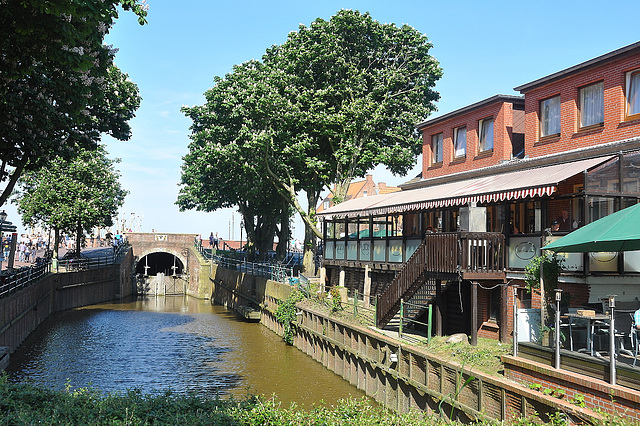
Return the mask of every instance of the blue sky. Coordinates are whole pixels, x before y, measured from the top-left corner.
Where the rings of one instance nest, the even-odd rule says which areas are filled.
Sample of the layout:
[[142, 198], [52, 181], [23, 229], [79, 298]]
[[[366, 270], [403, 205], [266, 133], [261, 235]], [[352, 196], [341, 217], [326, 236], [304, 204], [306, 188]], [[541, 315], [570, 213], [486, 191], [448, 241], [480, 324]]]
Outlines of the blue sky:
[[[205, 91], [213, 85], [213, 76], [222, 76], [231, 71], [233, 65], [252, 59], [260, 59], [267, 47], [285, 42], [289, 32], [296, 30], [300, 24], [308, 25], [317, 18], [330, 19], [339, 9], [353, 9], [370, 12], [373, 18], [383, 23], [408, 24], [425, 34], [433, 45], [431, 53], [440, 63], [445, 74], [435, 87], [441, 93], [437, 116], [497, 94], [517, 94], [512, 88], [640, 40], [637, 24], [640, 6], [637, 1], [619, 1], [610, 4], [598, 1], [407, 1], [276, 1], [149, 0], [148, 25], [139, 26], [132, 13], [123, 13], [106, 40], [118, 48], [116, 63], [139, 86], [143, 100], [136, 118], [132, 120], [133, 139], [121, 143], [105, 136], [104, 140], [112, 157], [119, 157], [123, 186], [130, 191], [121, 214], [129, 223], [133, 215], [141, 217], [141, 231], [182, 232], [206, 235], [215, 230], [224, 238], [240, 239], [239, 215], [231, 209], [210, 213], [198, 212], [180, 212], [175, 204], [183, 155], [187, 153], [190, 121], [180, 111], [180, 107], [203, 104]], [[373, 171], [374, 179], [395, 186], [409, 179], [392, 175], [381, 167]], [[296, 219], [295, 236], [302, 239], [302, 224]], [[13, 208], [7, 208], [11, 220], [17, 221]], [[411, 177], [420, 172], [417, 166]]]

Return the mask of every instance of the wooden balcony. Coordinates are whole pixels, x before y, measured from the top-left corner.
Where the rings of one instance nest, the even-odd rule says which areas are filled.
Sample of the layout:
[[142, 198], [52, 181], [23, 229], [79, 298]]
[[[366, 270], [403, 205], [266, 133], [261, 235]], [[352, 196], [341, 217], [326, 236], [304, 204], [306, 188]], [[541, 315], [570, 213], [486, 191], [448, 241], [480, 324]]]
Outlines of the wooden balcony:
[[[504, 235], [500, 233], [464, 232], [450, 233], [427, 234], [422, 242], [394, 279], [385, 292], [378, 297], [377, 308], [377, 327], [384, 327], [398, 311], [401, 299], [409, 300], [427, 279], [446, 280], [503, 280], [505, 276], [505, 242]], [[434, 287], [432, 297], [435, 297], [437, 289]]]

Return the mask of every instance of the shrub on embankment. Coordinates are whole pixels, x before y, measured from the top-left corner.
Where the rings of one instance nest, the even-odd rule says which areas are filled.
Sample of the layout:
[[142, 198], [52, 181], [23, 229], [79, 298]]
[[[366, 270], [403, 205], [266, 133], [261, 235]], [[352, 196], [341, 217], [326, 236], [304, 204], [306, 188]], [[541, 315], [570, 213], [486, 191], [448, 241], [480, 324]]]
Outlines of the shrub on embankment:
[[[436, 415], [428, 415], [417, 411], [401, 414], [379, 407], [374, 407], [365, 399], [346, 399], [334, 406], [319, 405], [304, 409], [293, 404], [286, 408], [275, 399], [253, 396], [237, 399], [223, 399], [194, 394], [186, 395], [177, 394], [167, 391], [150, 394], [144, 394], [137, 390], [131, 390], [125, 393], [103, 394], [99, 391], [88, 389], [57, 391], [37, 387], [30, 384], [16, 384], [8, 382], [5, 375], [0, 380], [0, 425], [25, 425], [29, 424], [52, 425], [66, 424], [73, 425], [85, 424], [98, 425], [146, 425], [150, 424], [195, 425], [397, 425], [437, 425], [454, 424]], [[538, 420], [515, 419], [512, 425], [527, 425], [540, 424]], [[553, 424], [564, 424], [558, 417]]]

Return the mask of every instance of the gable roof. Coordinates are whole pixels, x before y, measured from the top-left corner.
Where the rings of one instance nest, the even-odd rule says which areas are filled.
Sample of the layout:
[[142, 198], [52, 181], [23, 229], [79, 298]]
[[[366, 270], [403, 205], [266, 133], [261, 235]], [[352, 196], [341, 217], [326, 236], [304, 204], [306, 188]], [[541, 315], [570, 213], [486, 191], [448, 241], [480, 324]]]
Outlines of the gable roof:
[[640, 42], [637, 42], [621, 48], [565, 69], [541, 78], [525, 84], [515, 87], [514, 90], [524, 93], [535, 88], [581, 72], [587, 69], [598, 65], [604, 62], [612, 60], [622, 56], [634, 53], [638, 50], [640, 50]]
[[520, 104], [524, 106], [524, 96], [508, 95], [504, 95], [498, 94], [470, 105], [461, 108], [440, 116], [419, 123], [416, 127], [419, 131], [427, 127], [476, 109], [495, 103], [507, 103]]

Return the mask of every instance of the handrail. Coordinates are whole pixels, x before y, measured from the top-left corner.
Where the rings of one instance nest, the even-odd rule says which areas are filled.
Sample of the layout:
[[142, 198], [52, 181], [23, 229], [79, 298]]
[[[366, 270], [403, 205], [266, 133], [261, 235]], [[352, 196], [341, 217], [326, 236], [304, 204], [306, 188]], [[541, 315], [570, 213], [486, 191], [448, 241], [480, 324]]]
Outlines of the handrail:
[[6, 271], [0, 275], [0, 298], [3, 298], [17, 291], [29, 286], [29, 285], [47, 275], [51, 272], [51, 261], [46, 261], [34, 266], [21, 268], [16, 270], [12, 273], [7, 273]]
[[233, 258], [214, 255], [211, 260], [226, 269], [237, 270], [251, 275], [258, 276], [279, 282], [292, 284], [294, 276], [294, 268], [288, 267], [286, 265], [277, 263], [264, 263], [250, 262]]
[[426, 278], [462, 279], [467, 272], [477, 276], [489, 278], [504, 272], [505, 260], [505, 244], [504, 235], [500, 233], [474, 232], [458, 232], [454, 233], [446, 233], [426, 234], [420, 245], [384, 292], [378, 297], [376, 317], [378, 322], [377, 327], [384, 327], [399, 310], [401, 299], [409, 300], [423, 284]]
[[[29, 286], [52, 272], [52, 263], [51, 259], [46, 259], [33, 266], [27, 266], [11, 271], [3, 271], [0, 275], [0, 298], [5, 297], [17, 291]], [[63, 272], [73, 272], [83, 270], [94, 269], [119, 263], [129, 249], [129, 245], [125, 243], [117, 246], [111, 255], [93, 258], [83, 258], [59, 260], [56, 273], [63, 269]]]
[[84, 257], [58, 260], [58, 272], [62, 269], [66, 272], [68, 272], [100, 268], [102, 267], [119, 263], [126, 253], [130, 246], [125, 242], [114, 247], [113, 253], [105, 256], [90, 258]]

